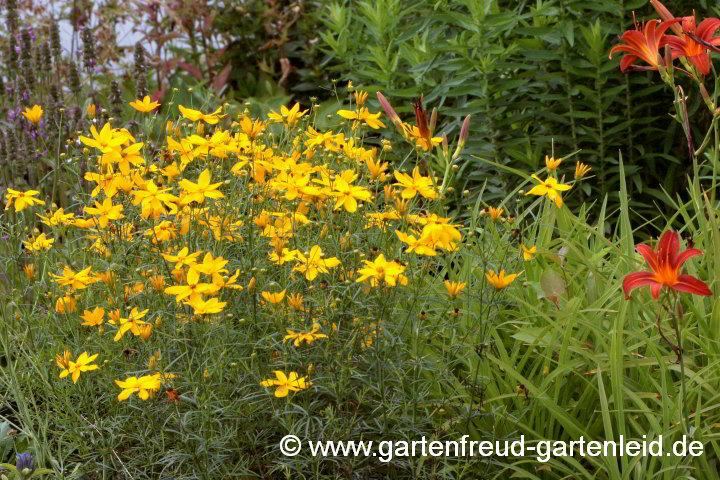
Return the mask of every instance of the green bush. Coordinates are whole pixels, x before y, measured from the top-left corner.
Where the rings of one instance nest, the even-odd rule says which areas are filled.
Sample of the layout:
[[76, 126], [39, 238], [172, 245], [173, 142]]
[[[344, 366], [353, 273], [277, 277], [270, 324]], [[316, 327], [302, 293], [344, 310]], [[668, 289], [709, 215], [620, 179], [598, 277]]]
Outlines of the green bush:
[[[320, 33], [329, 66], [368, 90], [382, 90], [401, 114], [410, 112], [410, 99], [424, 93], [428, 108], [438, 107], [441, 131], [456, 133], [465, 114], [474, 115], [467, 154], [522, 169], [539, 169], [546, 154], [561, 158], [582, 149], [574, 159], [590, 165], [598, 181], [586, 184], [570, 202], [610, 197], [610, 209], [619, 208], [618, 152], [624, 153], [633, 217], [653, 217], [658, 202], [668, 208], [663, 190], [673, 195], [682, 192], [684, 175], [689, 171], [686, 142], [681, 129], [668, 116], [673, 95], [663, 85], [652, 83], [652, 75], [620, 73], [618, 55], [609, 63], [607, 56], [619, 33], [632, 28], [630, 11], [636, 10], [638, 21], [656, 16], [646, 0], [629, 1], [617, 0], [546, 2], [486, 1], [382, 0], [374, 1], [333, 1], [315, 13], [327, 28]], [[471, 200], [482, 190], [486, 202], [497, 202], [507, 189], [509, 178], [497, 175], [487, 163], [477, 160], [461, 164], [464, 182], [457, 189], [471, 188]], [[694, 2], [666, 2], [669, 9], [678, 15], [694, 8], [707, 12], [705, 0]], [[697, 132], [704, 132], [709, 124], [709, 115], [697, 119]], [[693, 114], [703, 104], [699, 95], [691, 95], [690, 102]]]

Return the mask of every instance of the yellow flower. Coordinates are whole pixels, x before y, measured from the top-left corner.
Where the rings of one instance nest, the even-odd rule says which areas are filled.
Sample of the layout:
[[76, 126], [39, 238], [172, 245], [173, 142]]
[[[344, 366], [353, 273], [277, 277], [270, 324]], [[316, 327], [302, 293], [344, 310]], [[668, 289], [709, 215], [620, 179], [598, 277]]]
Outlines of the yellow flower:
[[93, 137], [94, 138], [90, 138], [83, 136], [78, 137], [85, 145], [96, 148], [106, 153], [122, 145], [133, 138], [126, 130], [118, 129], [112, 129], [110, 123], [106, 123], [101, 129], [99, 133], [94, 125], [92, 125], [90, 131]]
[[43, 223], [49, 226], [67, 225], [71, 225], [75, 214], [71, 213], [64, 214], [64, 208], [60, 208], [51, 215], [50, 216], [49, 212], [47, 217], [37, 214], [36, 215], [41, 219]]
[[133, 190], [129, 193], [135, 197], [132, 202], [134, 206], [140, 204], [142, 208], [141, 217], [146, 218], [151, 217], [156, 220], [162, 215], [167, 213], [165, 206], [172, 212], [176, 207], [174, 203], [179, 199], [168, 192], [171, 188], [158, 189], [153, 180], [149, 180], [141, 190]]
[[591, 168], [591, 167], [578, 161], [576, 164], [575, 175], [575, 179], [578, 180], [585, 176], [586, 174], [590, 172]]
[[90, 276], [92, 267], [88, 267], [76, 273], [68, 266], [64, 266], [63, 275], [56, 275], [52, 273], [48, 274], [52, 277], [55, 277], [53, 281], [57, 283], [61, 286], [67, 286], [75, 290], [85, 289], [89, 285], [96, 282], [98, 280]]
[[59, 297], [56, 301], [56, 313], [73, 313], [76, 309], [76, 299], [72, 296], [65, 296]]
[[49, 250], [52, 246], [55, 240], [46, 238], [44, 232], [36, 237], [22, 242], [27, 250], [32, 252], [44, 250]]
[[288, 303], [293, 310], [300, 311], [305, 311], [304, 304], [304, 299], [303, 295], [299, 294], [290, 294], [288, 297]]
[[337, 198], [334, 208], [334, 210], [344, 207], [347, 212], [354, 213], [357, 209], [357, 200], [366, 201], [372, 201], [371, 192], [364, 187], [352, 185], [343, 178], [339, 176], [337, 176], [333, 185], [333, 190], [330, 195]]
[[80, 325], [91, 326], [98, 326], [104, 323], [104, 316], [105, 312], [103, 308], [99, 307], [95, 307], [92, 312], [88, 310], [84, 310], [84, 314], [80, 317], [85, 321]]
[[115, 220], [124, 218], [124, 214], [122, 212], [124, 208], [123, 204], [113, 205], [111, 198], [106, 198], [102, 204], [94, 201], [95, 207], [84, 207], [84, 212], [99, 217], [95, 220], [100, 228], [104, 228], [108, 226], [109, 220]]
[[[90, 371], [97, 369], [98, 365], [90, 365], [98, 356], [98, 353], [88, 357], [87, 352], [83, 352], [74, 362], [68, 358], [63, 358], [63, 362], [67, 361], [67, 366], [61, 366], [63, 370], [58, 377], [64, 378], [70, 374], [73, 382], [76, 383], [80, 376], [81, 372]], [[56, 358], [56, 363], [60, 364], [57, 357]], [[65, 351], [66, 355], [70, 352]]]
[[243, 131], [248, 138], [252, 140], [260, 134], [264, 132], [267, 127], [267, 122], [258, 119], [253, 121], [249, 116], [244, 116], [240, 122], [240, 126]]
[[127, 399], [134, 393], [138, 393], [138, 397], [146, 401], [150, 396], [150, 394], [159, 389], [161, 384], [161, 375], [157, 373], [155, 374], [143, 376], [139, 378], [135, 377], [130, 377], [123, 381], [115, 380], [115, 383], [124, 390], [117, 397], [118, 401], [122, 401]]
[[422, 196], [429, 199], [434, 199], [439, 196], [433, 187], [433, 183], [432, 179], [428, 177], [424, 177], [420, 175], [419, 167], [416, 166], [413, 170], [412, 177], [399, 171], [395, 171], [394, 175], [397, 181], [394, 185], [405, 188], [401, 194], [402, 198], [407, 199], [415, 197], [418, 193]]
[[285, 296], [286, 290], [283, 290], [279, 292], [273, 293], [266, 291], [261, 292], [262, 297], [266, 301], [271, 304], [279, 304], [283, 300]]
[[297, 372], [291, 372], [287, 377], [283, 371], [274, 371], [277, 379], [269, 379], [261, 382], [261, 385], [265, 387], [276, 386], [275, 396], [279, 398], [286, 397], [290, 391], [300, 391], [309, 388], [313, 383], [306, 381], [307, 377], [298, 377]]
[[198, 297], [185, 302], [193, 308], [193, 313], [196, 315], [201, 315], [217, 313], [221, 312], [224, 308], [227, 302], [220, 302], [217, 298], [213, 297], [206, 301], [205, 301]]
[[134, 306], [128, 318], [120, 318], [116, 320], [114, 316], [108, 323], [119, 325], [118, 330], [114, 338], [114, 341], [119, 341], [124, 336], [127, 331], [131, 331], [135, 336], [139, 336], [141, 332], [139, 327], [147, 322], [139, 320], [144, 317], [149, 310], [148, 309], [138, 312], [137, 308]]
[[365, 267], [357, 271], [361, 275], [355, 282], [362, 282], [369, 279], [372, 288], [383, 284], [394, 287], [399, 283], [406, 286], [408, 280], [402, 273], [406, 268], [395, 261], [387, 261], [382, 253], [373, 261], [364, 260]]
[[210, 184], [211, 178], [211, 173], [209, 169], [205, 169], [199, 176], [197, 183], [184, 179], [179, 182], [179, 186], [184, 189], [186, 193], [181, 197], [181, 204], [186, 205], [194, 201], [203, 204], [205, 197], [214, 199], [219, 198], [224, 198], [224, 194], [216, 189], [224, 182], [219, 182], [214, 184]]
[[222, 106], [216, 110], [211, 114], [204, 114], [199, 111], [187, 108], [179, 104], [179, 109], [182, 115], [186, 118], [194, 122], [200, 120], [202, 120], [207, 123], [211, 125], [217, 124], [221, 118], [225, 117], [227, 115], [219, 115], [222, 110]]
[[176, 301], [178, 303], [187, 298], [192, 301], [198, 298], [203, 294], [211, 294], [216, 292], [220, 289], [217, 285], [210, 283], [198, 283], [199, 279], [199, 275], [196, 274], [192, 276], [188, 273], [187, 279], [188, 285], [179, 285], [165, 288], [164, 293], [172, 295], [175, 295]]
[[283, 123], [290, 127], [294, 126], [298, 119], [299, 119], [306, 114], [308, 110], [300, 111], [300, 106], [298, 102], [290, 109], [288, 109], [283, 105], [279, 114], [273, 110], [267, 116], [272, 120], [277, 123]]
[[164, 291], [165, 285], [165, 277], [162, 275], [155, 275], [150, 277], [151, 284], [155, 290], [159, 293]]
[[58, 367], [64, 369], [68, 369], [72, 355], [71, 351], [65, 350], [62, 355], [56, 354], [55, 360]]
[[352, 127], [354, 131], [360, 122], [364, 122], [373, 129], [383, 128], [385, 127], [384, 123], [379, 120], [380, 112], [374, 114], [370, 113], [368, 109], [362, 106], [357, 112], [346, 110], [338, 110], [337, 114], [344, 118], [354, 120]]
[[40, 193], [39, 191], [29, 190], [25, 192], [21, 192], [8, 187], [6, 195], [6, 203], [5, 210], [8, 210], [11, 205], [15, 202], [15, 212], [23, 211], [26, 207], [36, 205], [34, 204], [44, 205], [45, 202], [33, 197]]
[[547, 168], [549, 172], [551, 172], [557, 169], [560, 164], [564, 159], [563, 158], [557, 159], [553, 157], [548, 157], [546, 154], [545, 159], [545, 163]]
[[451, 282], [445, 279], [444, 284], [448, 294], [453, 299], [457, 297], [459, 293], [463, 291], [466, 288], [467, 284], [466, 282]]
[[437, 256], [434, 244], [429, 236], [422, 236], [418, 240], [415, 236], [406, 234], [396, 229], [396, 234], [401, 242], [408, 244], [409, 248], [405, 252], [409, 253], [414, 252], [419, 255]]
[[315, 327], [309, 332], [295, 332], [291, 330], [287, 329], [288, 335], [284, 336], [284, 341], [290, 340], [294, 340], [294, 346], [299, 347], [304, 340], [307, 344], [311, 344], [315, 339], [323, 338], [327, 338], [327, 335], [323, 334], [316, 333], [319, 329], [319, 327]]
[[498, 219], [502, 217], [502, 213], [504, 212], [504, 209], [502, 208], [487, 207], [487, 213], [489, 213], [493, 222], [498, 220]]
[[35, 105], [30, 109], [26, 107], [22, 113], [22, 115], [26, 117], [26, 119], [34, 124], [39, 122], [42, 118], [44, 113], [42, 106], [38, 105]]
[[138, 326], [138, 332], [139, 330], [138, 336], [144, 340], [148, 340], [151, 336], [152, 335], [153, 327], [151, 324], [146, 324]]
[[497, 289], [502, 289], [506, 287], [512, 283], [518, 274], [513, 274], [506, 276], [504, 270], [501, 270], [498, 275], [494, 270], [487, 270], [486, 277], [489, 282]]
[[535, 254], [537, 250], [535, 245], [529, 249], [523, 245], [521, 245], [523, 252], [523, 257], [525, 261], [528, 261], [532, 259], [533, 254]]
[[299, 264], [293, 267], [293, 271], [298, 271], [305, 274], [305, 278], [309, 281], [314, 280], [319, 273], [329, 273], [329, 269], [335, 267], [341, 263], [340, 260], [335, 257], [328, 258], [326, 259], [322, 258], [323, 252], [320, 246], [316, 245], [311, 248], [309, 255], [307, 257], [302, 252], [295, 250], [295, 260], [299, 262]]
[[183, 247], [177, 254], [178, 255], [161, 254], [162, 257], [169, 262], [175, 262], [175, 268], [177, 269], [181, 268], [185, 265], [189, 265], [188, 266], [196, 264], [196, 257], [197, 257], [204, 252], [198, 251], [192, 254], [188, 254], [189, 251], [187, 247]]
[[28, 280], [32, 281], [35, 277], [35, 265], [33, 264], [24, 264], [23, 269], [24, 273], [28, 279]]
[[354, 92], [354, 96], [355, 100], [357, 106], [363, 106], [368, 97], [368, 92], [366, 91], [361, 91], [359, 90]]
[[157, 101], [151, 102], [151, 97], [146, 95], [142, 100], [137, 100], [128, 104], [138, 111], [145, 113], [150, 112], [156, 108], [160, 105]]
[[540, 196], [547, 195], [548, 199], [554, 201], [557, 207], [563, 207], [563, 201], [561, 196], [558, 192], [570, 190], [572, 187], [569, 185], [559, 184], [557, 179], [553, 177], [548, 177], [544, 182], [533, 173], [532, 178], [540, 182], [540, 185], [536, 185], [524, 195], [538, 195]]
[[95, 118], [96, 114], [96, 105], [94, 104], [89, 104], [87, 107], [87, 113], [89, 118], [91, 119]]

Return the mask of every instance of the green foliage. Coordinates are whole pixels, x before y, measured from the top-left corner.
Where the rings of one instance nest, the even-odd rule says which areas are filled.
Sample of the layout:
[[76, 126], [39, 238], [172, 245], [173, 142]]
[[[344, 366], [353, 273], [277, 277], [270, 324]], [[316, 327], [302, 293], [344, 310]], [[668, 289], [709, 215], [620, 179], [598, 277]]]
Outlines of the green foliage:
[[[375, 2], [332, 2], [316, 13], [327, 29], [320, 33], [328, 59], [333, 68], [367, 89], [383, 91], [401, 114], [409, 112], [410, 99], [424, 93], [428, 108], [438, 107], [441, 130], [455, 136], [464, 115], [474, 115], [466, 154], [527, 170], [541, 168], [545, 154], [563, 157], [582, 148], [576, 159], [592, 166], [597, 181], [583, 185], [583, 192], [572, 201], [609, 196], [609, 209], [618, 208], [619, 172], [616, 159], [619, 151], [624, 153], [633, 215], [646, 216], [657, 210], [655, 203], [666, 203], [661, 188], [673, 194], [682, 190], [682, 178], [690, 169], [683, 132], [668, 116], [672, 93], [651, 73], [620, 73], [618, 55], [608, 62], [608, 53], [621, 32], [631, 28], [631, 11], [637, 10], [638, 20], [657, 16], [645, 0], [553, 1], [520, 2], [491, 0], [475, 1], [418, 1], [382, 0]], [[457, 189], [472, 188], [468, 205], [487, 180], [484, 200], [491, 202], [503, 198], [509, 178], [499, 177], [482, 162], [469, 160], [461, 165], [461, 177], [466, 180]], [[679, 16], [704, 7], [704, 2], [667, 2], [666, 6]], [[693, 113], [703, 104], [698, 94], [689, 99]], [[705, 133], [709, 118], [697, 119], [696, 131]]]

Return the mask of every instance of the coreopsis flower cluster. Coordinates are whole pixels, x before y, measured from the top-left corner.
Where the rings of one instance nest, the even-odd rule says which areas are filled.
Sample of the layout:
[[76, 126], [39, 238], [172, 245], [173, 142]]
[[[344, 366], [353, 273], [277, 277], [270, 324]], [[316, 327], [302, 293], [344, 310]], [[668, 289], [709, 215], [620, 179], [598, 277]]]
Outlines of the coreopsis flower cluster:
[[[342, 324], [323, 320], [338, 300], [318, 301], [338, 285], [377, 299], [409, 286], [429, 257], [449, 255], [463, 247], [463, 226], [438, 213], [443, 191], [435, 176], [417, 166], [394, 170], [385, 156], [393, 149], [385, 139], [380, 149], [364, 143], [362, 130], [385, 128], [380, 112], [372, 112], [366, 104], [367, 92], [355, 91], [353, 108], [338, 110], [338, 115], [353, 122], [346, 131], [319, 131], [299, 104], [270, 113], [267, 120], [253, 119], [247, 112], [233, 121], [224, 106], [213, 111], [171, 105], [164, 140], [106, 123], [91, 124], [89, 135], [79, 135], [78, 144], [84, 146], [88, 167], [83, 177], [89, 184], [86, 205], [66, 210], [56, 206], [36, 216], [50, 230], [24, 239], [26, 250], [38, 255], [70, 237], [86, 255], [64, 259], [64, 263], [47, 269], [57, 313], [80, 326], [78, 331], [124, 346], [125, 356], [130, 362], [139, 342], [154, 343], [168, 322], [219, 322], [245, 311], [250, 303], [277, 321], [287, 319], [277, 332], [297, 350], [316, 348], [317, 343], [332, 342], [338, 332], [355, 331], [359, 347], [366, 349], [382, 335], [382, 319]], [[159, 352], [148, 361], [149, 374], [132, 367], [124, 379], [115, 379], [119, 401], [151, 398], [176, 375], [159, 370]], [[444, 139], [432, 136], [437, 113], [429, 119], [420, 100], [414, 104], [417, 125], [400, 124], [406, 137], [418, 147], [418, 155], [427, 154]], [[314, 383], [296, 372], [275, 371], [275, 378], [261, 382], [280, 398], [310, 388]], [[71, 376], [76, 383], [81, 373], [102, 369], [86, 351], [74, 361], [69, 351], [56, 358], [62, 377]], [[8, 191], [6, 209], [14, 204], [16, 212], [40, 203], [38, 191]], [[261, 252], [252, 274], [243, 273], [247, 263], [235, 253], [251, 247]], [[369, 257], [356, 252], [372, 235], [400, 248], [373, 248]], [[129, 103], [137, 113], [157, 112], [160, 105], [148, 97]], [[281, 145], [265, 136], [273, 122], [283, 125]], [[467, 282], [444, 285], [453, 301], [464, 291]], [[35, 263], [24, 266], [28, 280], [36, 278]], [[175, 315], [156, 311], [159, 297]], [[168, 394], [176, 403], [184, 397], [168, 386]], [[239, 193], [249, 199], [246, 206], [233, 200]], [[207, 368], [202, 378], [213, 378]], [[467, 139], [467, 121], [461, 141]]]

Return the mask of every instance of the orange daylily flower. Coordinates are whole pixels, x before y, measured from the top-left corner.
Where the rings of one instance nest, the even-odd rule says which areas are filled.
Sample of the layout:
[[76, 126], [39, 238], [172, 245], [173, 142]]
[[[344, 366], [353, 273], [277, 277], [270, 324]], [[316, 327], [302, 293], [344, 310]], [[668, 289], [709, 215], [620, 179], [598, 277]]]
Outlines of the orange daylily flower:
[[[683, 56], [694, 65], [699, 73], [706, 75], [710, 73], [711, 68], [708, 50], [720, 51], [717, 47], [720, 46], [720, 37], [714, 37], [714, 33], [720, 26], [720, 19], [714, 18], [706, 19], [696, 26], [696, 16], [688, 16], [680, 18], [675, 18], [662, 3], [656, 0], [651, 0], [651, 3], [663, 20], [674, 22], [671, 28], [678, 36], [670, 35], [666, 36], [663, 44], [670, 45], [673, 59]], [[682, 21], [682, 27], [675, 22]]]
[[629, 294], [633, 289], [643, 286], [651, 286], [651, 294], [654, 299], [659, 298], [662, 287], [666, 286], [677, 291], [707, 296], [712, 295], [712, 293], [704, 282], [688, 274], [679, 274], [679, 270], [685, 261], [692, 257], [703, 254], [702, 250], [691, 248], [679, 253], [679, 241], [678, 234], [673, 231], [666, 231], [660, 239], [654, 251], [646, 244], [637, 245], [636, 251], [642, 254], [652, 272], [636, 272], [629, 274], [624, 278], [623, 287], [626, 299], [630, 298]]
[[[618, 51], [622, 51], [628, 53], [622, 59], [620, 65], [621, 71], [625, 71], [632, 67], [637, 70], [658, 70], [661, 65], [665, 67], [663, 57], [659, 54], [659, 50], [667, 39], [664, 35], [665, 31], [674, 24], [680, 21], [680, 19], [674, 19], [662, 22], [654, 19], [647, 22], [641, 32], [637, 24], [635, 30], [629, 30], [625, 32], [620, 36], [620, 40], [627, 43], [617, 45], [610, 50], [609, 58], [612, 58], [612, 54]], [[638, 66], [633, 64], [637, 59], [641, 59], [651, 66]]]

